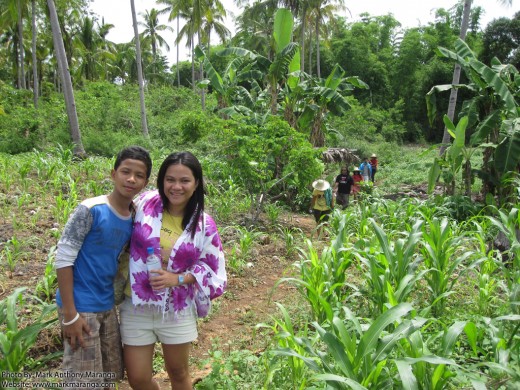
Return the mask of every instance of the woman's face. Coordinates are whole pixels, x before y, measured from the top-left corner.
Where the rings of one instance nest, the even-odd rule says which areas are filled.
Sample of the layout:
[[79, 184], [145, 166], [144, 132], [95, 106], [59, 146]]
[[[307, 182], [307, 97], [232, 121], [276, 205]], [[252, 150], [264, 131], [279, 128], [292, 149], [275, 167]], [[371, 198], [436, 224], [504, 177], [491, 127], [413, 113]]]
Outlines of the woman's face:
[[183, 216], [185, 208], [193, 194], [197, 188], [198, 182], [195, 178], [191, 169], [184, 165], [180, 164], [176, 164], [168, 167], [165, 174], [164, 181], [164, 191], [169, 203], [168, 211], [173, 215], [178, 216]]

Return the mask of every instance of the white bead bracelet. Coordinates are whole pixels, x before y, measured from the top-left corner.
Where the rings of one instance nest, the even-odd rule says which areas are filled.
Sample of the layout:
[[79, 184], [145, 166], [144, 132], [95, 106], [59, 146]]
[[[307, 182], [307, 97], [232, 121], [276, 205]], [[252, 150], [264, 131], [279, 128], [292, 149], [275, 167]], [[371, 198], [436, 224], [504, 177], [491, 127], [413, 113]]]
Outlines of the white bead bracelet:
[[67, 326], [71, 325], [76, 322], [79, 319], [80, 315], [78, 311], [76, 315], [71, 321], [68, 322], [62, 321], [62, 325]]

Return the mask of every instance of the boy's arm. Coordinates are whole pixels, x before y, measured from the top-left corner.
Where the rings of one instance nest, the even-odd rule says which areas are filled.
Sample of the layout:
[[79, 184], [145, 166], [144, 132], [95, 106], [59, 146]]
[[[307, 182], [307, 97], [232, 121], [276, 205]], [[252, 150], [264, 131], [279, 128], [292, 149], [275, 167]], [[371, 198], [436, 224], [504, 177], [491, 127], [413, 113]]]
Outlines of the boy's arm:
[[[91, 228], [92, 224], [92, 216], [87, 206], [79, 205], [69, 219], [65, 227], [62, 235], [58, 243], [58, 248], [56, 258], [56, 268], [58, 284], [62, 301], [63, 322], [67, 323], [73, 320], [78, 314], [74, 300], [74, 296], [73, 292], [74, 286], [73, 267], [84, 240]], [[78, 320], [69, 325], [65, 325], [63, 329], [64, 336], [70, 343], [72, 348], [76, 349], [76, 343], [84, 347], [83, 332], [90, 333], [90, 330], [85, 320], [80, 316]]]
[[[67, 323], [74, 320], [75, 317], [79, 314], [76, 309], [73, 296], [73, 267], [65, 267], [57, 270], [57, 277], [62, 299], [63, 311], [63, 322]], [[63, 325], [63, 336], [70, 344], [74, 351], [78, 346], [84, 347], [85, 345], [83, 337], [83, 333], [90, 334], [90, 328], [84, 318], [80, 315], [78, 319], [69, 325]]]

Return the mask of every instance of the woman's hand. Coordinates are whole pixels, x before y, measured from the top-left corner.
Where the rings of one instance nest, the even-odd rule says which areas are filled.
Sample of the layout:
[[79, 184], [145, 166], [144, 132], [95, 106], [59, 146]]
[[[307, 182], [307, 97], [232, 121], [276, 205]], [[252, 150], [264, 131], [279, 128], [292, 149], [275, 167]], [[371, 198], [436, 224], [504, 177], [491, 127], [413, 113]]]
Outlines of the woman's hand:
[[162, 269], [157, 269], [150, 272], [151, 275], [150, 280], [151, 285], [154, 290], [158, 290], [169, 287], [174, 287], [179, 285], [178, 276], [180, 275], [170, 272], [166, 271]]

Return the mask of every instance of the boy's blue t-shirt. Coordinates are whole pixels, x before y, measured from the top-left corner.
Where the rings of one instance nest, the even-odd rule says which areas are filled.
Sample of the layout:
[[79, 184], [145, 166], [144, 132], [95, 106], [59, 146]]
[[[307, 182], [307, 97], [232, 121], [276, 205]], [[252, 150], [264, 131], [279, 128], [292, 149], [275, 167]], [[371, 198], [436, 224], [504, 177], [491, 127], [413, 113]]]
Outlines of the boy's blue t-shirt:
[[[58, 244], [57, 261], [59, 260], [61, 246], [68, 251], [77, 249], [77, 256], [73, 266], [73, 275], [74, 283], [73, 287], [74, 301], [76, 308], [79, 312], [98, 312], [110, 310], [114, 305], [114, 279], [118, 266], [118, 258], [124, 246], [130, 238], [132, 230], [132, 216], [124, 217], [120, 215], [109, 205], [107, 195], [85, 200], [79, 205], [69, 219]], [[62, 307], [61, 295], [58, 288], [56, 299], [58, 306]]]

